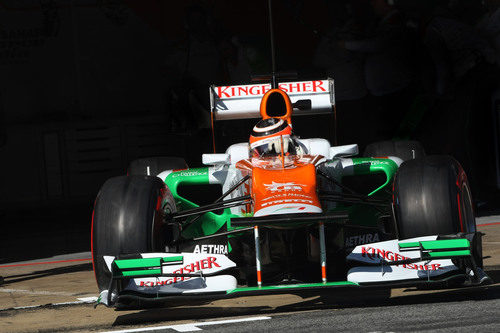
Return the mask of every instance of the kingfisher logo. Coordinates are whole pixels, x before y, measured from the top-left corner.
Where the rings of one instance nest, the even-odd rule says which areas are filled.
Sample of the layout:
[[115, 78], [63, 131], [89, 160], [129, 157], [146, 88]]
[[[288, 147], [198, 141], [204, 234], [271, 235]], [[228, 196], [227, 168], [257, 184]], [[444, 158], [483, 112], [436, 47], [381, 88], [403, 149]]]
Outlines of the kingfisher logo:
[[295, 191], [302, 191], [302, 186], [304, 185], [293, 183], [295, 182], [281, 183], [277, 183], [273, 181], [272, 184], [264, 184], [264, 185], [268, 191], [274, 192]]
[[[217, 262], [217, 257], [208, 257], [205, 259], [199, 260], [193, 263], [188, 264], [172, 272], [174, 274], [194, 274], [199, 272], [205, 269], [218, 268], [222, 267]], [[137, 284], [141, 287], [149, 288], [154, 287], [168, 285], [183, 281], [190, 279], [190, 277], [182, 276], [178, 276], [164, 280], [158, 279], [154, 281], [148, 281], [140, 280]]]
[[[216, 87], [218, 98], [248, 97], [246, 96], [254, 97], [261, 96], [271, 89], [271, 84], [257, 84], [255, 85], [229, 86], [224, 86]], [[316, 80], [314, 81], [292, 82], [284, 82], [279, 84], [279, 88], [285, 92], [291, 94], [295, 94], [320, 93], [328, 91], [328, 80]]]
[[[378, 248], [371, 247], [367, 247], [363, 246], [361, 249], [361, 254], [363, 257], [367, 257], [371, 260], [375, 260], [377, 258], [382, 260], [393, 261], [407, 260], [412, 258], [410, 258], [402, 255], [396, 252], [391, 251]], [[407, 269], [422, 270], [427, 271], [429, 270], [434, 271], [440, 269], [442, 269], [441, 264], [421, 265], [409, 263], [405, 264], [402, 264], [402, 267]]]

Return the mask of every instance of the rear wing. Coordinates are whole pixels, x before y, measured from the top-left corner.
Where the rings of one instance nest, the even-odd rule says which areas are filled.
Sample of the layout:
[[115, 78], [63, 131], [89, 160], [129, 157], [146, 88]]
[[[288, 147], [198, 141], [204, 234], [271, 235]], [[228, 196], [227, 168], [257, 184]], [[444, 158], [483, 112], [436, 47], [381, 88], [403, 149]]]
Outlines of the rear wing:
[[[260, 105], [262, 97], [271, 88], [271, 84], [254, 84], [250, 85], [226, 86], [217, 86], [213, 85], [209, 88], [210, 96], [210, 103], [213, 119], [218, 120], [226, 120], [256, 118], [260, 118]], [[294, 107], [293, 115], [305, 115], [328, 114], [332, 113], [335, 105], [334, 86], [334, 80], [330, 78], [323, 80], [303, 81], [295, 82], [285, 82], [279, 83], [279, 88], [288, 94]]]

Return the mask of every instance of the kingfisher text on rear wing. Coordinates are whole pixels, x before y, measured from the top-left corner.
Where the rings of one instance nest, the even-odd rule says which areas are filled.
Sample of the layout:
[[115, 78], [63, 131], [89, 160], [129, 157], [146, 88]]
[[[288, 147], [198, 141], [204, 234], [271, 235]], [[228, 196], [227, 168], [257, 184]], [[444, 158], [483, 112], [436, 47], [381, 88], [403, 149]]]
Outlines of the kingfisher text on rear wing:
[[[252, 85], [224, 86], [210, 86], [210, 92], [211, 110], [214, 114], [216, 120], [244, 119], [260, 117], [259, 109], [262, 96], [271, 89], [271, 84], [254, 84]], [[294, 115], [302, 115], [325, 114], [331, 113], [335, 104], [334, 93], [334, 82], [333, 79], [320, 80], [293, 82], [283, 82], [279, 84], [279, 88], [288, 94], [293, 104], [300, 100], [310, 102], [311, 107], [308, 109], [294, 109]]]

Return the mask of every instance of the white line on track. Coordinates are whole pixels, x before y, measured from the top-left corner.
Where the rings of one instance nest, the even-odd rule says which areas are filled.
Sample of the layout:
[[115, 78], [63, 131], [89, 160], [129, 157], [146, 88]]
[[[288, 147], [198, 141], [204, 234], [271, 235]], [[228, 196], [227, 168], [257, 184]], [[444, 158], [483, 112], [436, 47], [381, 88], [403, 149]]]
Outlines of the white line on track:
[[0, 309], [0, 312], [6, 311], [17, 310], [23, 310], [36, 308], [49, 307], [55, 307], [72, 305], [91, 304], [96, 302], [97, 301], [97, 297], [84, 297], [82, 298], [77, 298], [77, 301], [68, 302], [52, 303], [45, 304], [41, 305], [37, 305], [23, 306], [15, 307]]
[[147, 327], [135, 329], [120, 330], [112, 331], [100, 332], [103, 333], [124, 333], [147, 332], [152, 332], [162, 330], [170, 329], [174, 330], [178, 332], [187, 332], [198, 331], [203, 330], [197, 326], [205, 326], [226, 324], [244, 322], [254, 321], [265, 320], [271, 319], [271, 317], [255, 317], [236, 319], [216, 321], [204, 322], [199, 322], [184, 324], [165, 326], [151, 327]]
[[[38, 295], [59, 296], [77, 296], [78, 294], [66, 292], [52, 291], [36, 290], [14, 289], [4, 288], [0, 288], [0, 292], [3, 293], [17, 293], [31, 295]], [[77, 298], [78, 300], [91, 299], [96, 299], [98, 298], [94, 296], [90, 296], [90, 297]]]
[[65, 296], [72, 296], [75, 294], [66, 292], [48, 291], [42, 291], [44, 290], [38, 291], [32, 290], [16, 289], [0, 288], [0, 292], [7, 293], [17, 293], [33, 295], [44, 295]]

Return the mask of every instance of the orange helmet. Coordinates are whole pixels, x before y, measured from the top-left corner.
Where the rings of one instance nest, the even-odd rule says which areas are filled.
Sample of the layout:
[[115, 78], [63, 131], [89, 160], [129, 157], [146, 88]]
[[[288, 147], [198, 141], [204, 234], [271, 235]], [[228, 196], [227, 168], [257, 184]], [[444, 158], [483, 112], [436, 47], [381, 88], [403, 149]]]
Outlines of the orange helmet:
[[283, 149], [283, 155], [295, 155], [297, 152], [295, 139], [292, 136], [292, 129], [288, 122], [278, 118], [267, 118], [259, 121], [253, 128], [250, 138], [250, 157], [262, 157], [277, 156], [281, 155]]

